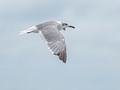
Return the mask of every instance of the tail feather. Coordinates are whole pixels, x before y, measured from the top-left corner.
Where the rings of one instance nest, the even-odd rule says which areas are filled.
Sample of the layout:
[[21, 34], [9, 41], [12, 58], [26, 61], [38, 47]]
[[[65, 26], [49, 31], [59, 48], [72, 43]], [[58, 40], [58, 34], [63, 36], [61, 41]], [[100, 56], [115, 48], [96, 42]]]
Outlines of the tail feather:
[[33, 32], [37, 32], [37, 30], [36, 26], [32, 26], [32, 27], [26, 30], [20, 32], [20, 35], [22, 35]]
[[27, 33], [29, 32], [26, 30], [22, 31], [21, 30], [20, 35], [28, 34]]

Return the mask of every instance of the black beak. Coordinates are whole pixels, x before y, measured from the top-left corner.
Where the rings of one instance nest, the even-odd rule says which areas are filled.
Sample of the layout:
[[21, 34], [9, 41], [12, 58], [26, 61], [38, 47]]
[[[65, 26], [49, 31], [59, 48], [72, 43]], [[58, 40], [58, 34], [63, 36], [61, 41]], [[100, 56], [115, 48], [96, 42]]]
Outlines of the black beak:
[[74, 28], [75, 30], [75, 27], [73, 26], [69, 26], [70, 28]]

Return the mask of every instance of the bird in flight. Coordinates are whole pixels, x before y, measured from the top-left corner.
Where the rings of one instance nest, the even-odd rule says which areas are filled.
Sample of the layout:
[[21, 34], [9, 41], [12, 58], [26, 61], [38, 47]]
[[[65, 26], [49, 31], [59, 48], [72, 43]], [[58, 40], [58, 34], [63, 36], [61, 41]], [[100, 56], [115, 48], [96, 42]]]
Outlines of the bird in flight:
[[65, 63], [66, 63], [67, 57], [66, 50], [66, 46], [64, 36], [59, 32], [62, 30], [66, 30], [66, 28], [75, 28], [74, 26], [68, 25], [68, 24], [61, 21], [47, 21], [49, 22], [45, 22], [37, 25], [32, 26], [32, 27], [20, 32], [20, 35], [32, 33], [36, 33], [40, 34], [41, 37], [45, 42], [48, 47], [49, 50], [55, 55], [59, 56], [59, 59], [63, 61]]

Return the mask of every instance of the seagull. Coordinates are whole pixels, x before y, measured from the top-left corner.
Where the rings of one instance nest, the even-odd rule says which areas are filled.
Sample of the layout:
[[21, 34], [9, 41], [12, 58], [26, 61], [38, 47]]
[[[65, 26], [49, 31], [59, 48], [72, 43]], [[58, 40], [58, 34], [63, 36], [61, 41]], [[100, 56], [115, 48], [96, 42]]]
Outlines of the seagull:
[[74, 28], [76, 27], [67, 24], [67, 23], [60, 21], [47, 21], [49, 22], [40, 23], [42, 24], [35, 25], [30, 28], [27, 29], [20, 32], [20, 36], [21, 35], [32, 33], [36, 33], [40, 34], [41, 37], [45, 42], [48, 48], [52, 53], [53, 54], [59, 56], [59, 59], [63, 61], [65, 63], [66, 63], [67, 57], [66, 50], [66, 46], [64, 36], [59, 32], [62, 30], [66, 30], [66, 28]]

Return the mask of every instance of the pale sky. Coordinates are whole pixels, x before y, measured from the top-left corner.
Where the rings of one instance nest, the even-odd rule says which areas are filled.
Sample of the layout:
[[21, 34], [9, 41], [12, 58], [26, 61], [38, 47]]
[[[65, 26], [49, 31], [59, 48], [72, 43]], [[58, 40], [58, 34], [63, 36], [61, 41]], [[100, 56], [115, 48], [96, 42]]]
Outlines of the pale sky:
[[[118, 0], [48, 0], [4, 0], [0, 0], [0, 24], [1, 22], [0, 29], [0, 43], [1, 41], [0, 48], [0, 90], [120, 90], [120, 1]], [[50, 21], [51, 20], [58, 20], [66, 22], [71, 25], [75, 26], [77, 29], [67, 29], [66, 31], [62, 31], [62, 33], [65, 37], [67, 48], [67, 63], [65, 64], [60, 61], [57, 56], [53, 56], [47, 48], [44, 42], [40, 37], [40, 36], [36, 34], [32, 34], [21, 36], [19, 34], [20, 31], [28, 28], [32, 26], [46, 21]]]

